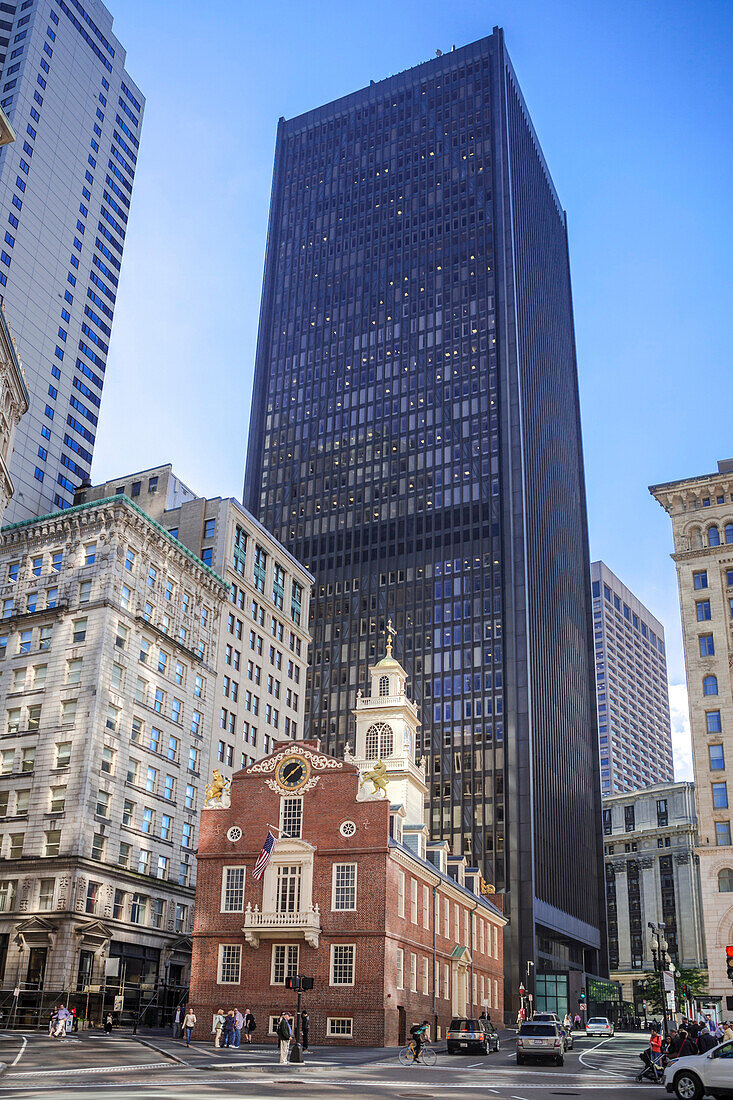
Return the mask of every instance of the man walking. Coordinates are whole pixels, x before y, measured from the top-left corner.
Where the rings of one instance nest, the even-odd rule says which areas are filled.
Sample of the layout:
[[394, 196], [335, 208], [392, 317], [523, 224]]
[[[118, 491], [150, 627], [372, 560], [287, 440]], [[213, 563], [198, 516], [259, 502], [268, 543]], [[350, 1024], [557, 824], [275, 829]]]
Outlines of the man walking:
[[303, 1008], [301, 1015], [302, 1048], [304, 1052], [308, 1050], [309, 1046], [309, 1040], [310, 1018], [308, 1011]]
[[282, 1013], [277, 1030], [277, 1034], [279, 1042], [280, 1056], [280, 1064], [287, 1064], [289, 1055], [290, 1045], [293, 1033], [291, 1022], [291, 1014], [286, 1011]]
[[71, 1020], [71, 1014], [65, 1005], [61, 1005], [58, 1010], [57, 1017], [57, 1025], [54, 1033], [54, 1037], [59, 1038], [66, 1035], [67, 1031], [67, 1020]]

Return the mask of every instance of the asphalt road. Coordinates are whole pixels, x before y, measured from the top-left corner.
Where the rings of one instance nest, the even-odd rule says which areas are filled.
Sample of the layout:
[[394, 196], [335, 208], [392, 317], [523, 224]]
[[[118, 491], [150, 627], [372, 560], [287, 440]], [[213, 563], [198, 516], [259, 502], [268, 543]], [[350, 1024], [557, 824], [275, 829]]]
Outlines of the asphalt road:
[[348, 1096], [362, 1098], [440, 1100], [452, 1093], [467, 1097], [496, 1097], [507, 1100], [537, 1100], [541, 1097], [596, 1098], [599, 1092], [613, 1100], [632, 1089], [644, 1095], [642, 1100], [664, 1100], [666, 1094], [660, 1086], [638, 1085], [633, 1080], [641, 1065], [637, 1055], [644, 1045], [643, 1036], [621, 1036], [602, 1041], [577, 1037], [574, 1051], [567, 1053], [562, 1068], [542, 1062], [517, 1067], [513, 1040], [507, 1039], [499, 1052], [488, 1057], [439, 1055], [436, 1067], [400, 1067], [396, 1051], [331, 1048], [316, 1048], [307, 1054], [304, 1067], [279, 1067], [274, 1046], [215, 1052], [210, 1043], [186, 1045], [167, 1039], [151, 1039], [152, 1047], [124, 1035], [85, 1035], [58, 1042], [36, 1034], [0, 1036], [0, 1059], [8, 1063], [8, 1072], [0, 1078], [0, 1097], [102, 1100], [120, 1096], [127, 1100], [183, 1100], [235, 1097], [250, 1100], [299, 1096], [312, 1100]]

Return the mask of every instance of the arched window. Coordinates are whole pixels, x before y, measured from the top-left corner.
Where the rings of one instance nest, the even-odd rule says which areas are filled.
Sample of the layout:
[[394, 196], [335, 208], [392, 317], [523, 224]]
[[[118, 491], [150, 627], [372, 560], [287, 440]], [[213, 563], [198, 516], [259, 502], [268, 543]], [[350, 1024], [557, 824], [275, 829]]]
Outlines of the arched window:
[[366, 734], [366, 758], [370, 760], [383, 759], [392, 755], [394, 738], [392, 729], [387, 723], [378, 723], [369, 727]]
[[708, 675], [703, 678], [703, 690], [705, 695], [718, 695], [718, 683], [716, 675]]
[[387, 676], [380, 677], [378, 686], [379, 696], [389, 696], [389, 677]]
[[717, 526], [711, 526], [708, 530], [707, 534], [708, 538], [708, 545], [711, 547], [720, 546], [720, 533]]
[[733, 543], [733, 523], [729, 523], [725, 525], [725, 539], [726, 543]]
[[729, 868], [723, 868], [718, 875], [718, 886], [719, 892], [733, 892], [733, 869]]

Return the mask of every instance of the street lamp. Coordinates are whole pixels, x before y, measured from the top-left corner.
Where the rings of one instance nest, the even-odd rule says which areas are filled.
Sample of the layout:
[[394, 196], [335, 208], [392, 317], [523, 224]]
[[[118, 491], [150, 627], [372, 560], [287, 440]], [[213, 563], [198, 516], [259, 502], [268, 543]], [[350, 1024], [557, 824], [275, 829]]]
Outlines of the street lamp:
[[665, 924], [661, 923], [647, 922], [650, 930], [650, 944], [655, 972], [659, 975], [660, 990], [661, 994], [665, 1036], [669, 1035], [669, 1022], [667, 1008], [667, 993], [664, 987], [663, 976], [665, 971], [671, 970], [672, 964], [668, 951], [669, 945], [664, 935]]

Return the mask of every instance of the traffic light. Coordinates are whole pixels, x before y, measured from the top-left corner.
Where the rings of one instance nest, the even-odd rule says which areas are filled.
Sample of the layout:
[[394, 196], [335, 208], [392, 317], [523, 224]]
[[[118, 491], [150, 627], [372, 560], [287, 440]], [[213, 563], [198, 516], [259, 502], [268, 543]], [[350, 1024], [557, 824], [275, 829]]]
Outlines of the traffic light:
[[727, 975], [729, 980], [733, 983], [733, 945], [728, 945], [726, 948]]
[[586, 993], [585, 989], [582, 989], [579, 994], [579, 1001], [581, 1004], [585, 1003], [586, 999]]

